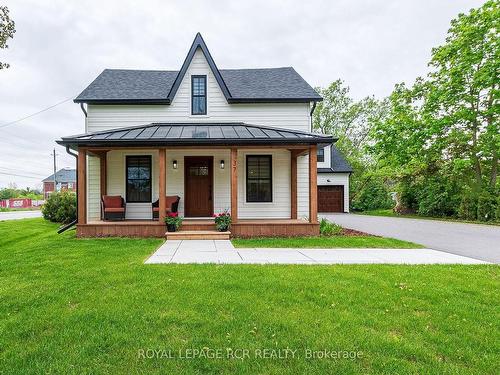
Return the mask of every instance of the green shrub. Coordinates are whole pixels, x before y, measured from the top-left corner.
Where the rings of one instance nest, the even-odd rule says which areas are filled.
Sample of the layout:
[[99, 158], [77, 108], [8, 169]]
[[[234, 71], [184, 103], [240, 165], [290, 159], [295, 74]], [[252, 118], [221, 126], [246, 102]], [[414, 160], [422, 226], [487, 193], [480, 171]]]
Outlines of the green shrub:
[[46, 202], [42, 207], [42, 211], [43, 217], [47, 220], [54, 222], [66, 224], [71, 222], [76, 219], [76, 212], [77, 208], [76, 199], [76, 194], [72, 192], [62, 192], [54, 193], [50, 194]]
[[342, 229], [343, 229], [340, 225], [333, 223], [330, 222], [324, 218], [322, 218], [320, 222], [320, 234], [323, 236], [328, 236], [339, 235], [342, 233]]
[[416, 213], [418, 206], [418, 199], [417, 195], [418, 189], [412, 181], [408, 178], [404, 178], [398, 186], [398, 195], [400, 207], [399, 206], [400, 213]]
[[444, 179], [435, 178], [433, 179], [427, 179], [418, 190], [417, 196], [418, 202], [418, 207], [417, 214], [425, 216], [445, 216], [456, 217], [458, 213], [457, 207], [460, 205], [460, 198], [455, 184]]
[[477, 195], [473, 195], [471, 192], [467, 192], [462, 197], [458, 212], [458, 216], [463, 219], [473, 221], [477, 220], [477, 201], [478, 203]]
[[477, 209], [477, 219], [481, 221], [492, 221], [496, 219], [497, 209], [497, 196], [490, 191], [486, 190], [480, 194], [478, 198]]
[[480, 193], [472, 191], [471, 189], [467, 189], [464, 193], [459, 207], [458, 216], [464, 219], [473, 221], [477, 220], [482, 221], [489, 221], [500, 220], [500, 198], [495, 191], [488, 190], [484, 190]]
[[360, 191], [356, 193], [352, 200], [351, 205], [352, 210], [357, 211], [363, 211], [379, 209], [386, 209], [394, 207], [394, 203], [390, 196], [389, 192], [383, 181], [380, 179], [372, 179], [363, 186]]

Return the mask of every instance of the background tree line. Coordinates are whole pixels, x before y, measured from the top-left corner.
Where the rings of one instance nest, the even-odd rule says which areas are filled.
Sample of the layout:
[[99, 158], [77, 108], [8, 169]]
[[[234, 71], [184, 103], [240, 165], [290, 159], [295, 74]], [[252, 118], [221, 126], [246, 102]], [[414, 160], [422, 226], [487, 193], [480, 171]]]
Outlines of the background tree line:
[[[313, 122], [315, 130], [338, 137], [337, 146], [353, 166], [354, 172], [351, 178], [351, 209], [356, 210], [391, 208], [400, 213], [413, 213], [429, 216], [448, 216], [480, 221], [500, 220], [498, 169], [498, 156], [500, 141], [498, 120], [499, 110], [500, 21], [499, 1], [492, 0], [466, 14], [461, 14], [451, 22], [445, 44], [433, 49], [428, 74], [419, 78], [410, 86], [403, 83], [397, 84], [389, 97], [379, 100], [370, 96], [356, 102], [349, 95], [349, 88], [339, 79], [328, 87], [316, 89], [324, 98], [314, 113]], [[397, 205], [390, 197], [390, 192], [397, 192]]]
[[24, 189], [19, 189], [13, 185], [6, 188], [0, 188], [0, 200], [4, 199], [17, 198], [27, 198], [31, 199], [40, 200], [44, 198], [40, 190], [36, 189], [32, 189], [28, 187]]

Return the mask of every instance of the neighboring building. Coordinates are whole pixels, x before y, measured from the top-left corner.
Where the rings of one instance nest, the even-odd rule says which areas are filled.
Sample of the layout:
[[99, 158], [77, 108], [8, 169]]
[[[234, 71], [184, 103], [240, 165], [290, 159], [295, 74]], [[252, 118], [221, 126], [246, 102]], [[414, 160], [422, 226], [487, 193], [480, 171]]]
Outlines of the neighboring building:
[[[57, 185], [57, 191], [63, 191], [67, 190], [72, 191], [76, 191], [76, 169], [68, 169], [64, 168], [56, 172], [56, 178], [55, 178]], [[51, 175], [43, 180], [43, 193], [44, 199], [47, 199], [50, 194], [54, 191], [54, 174]]]
[[337, 148], [333, 145], [318, 150], [318, 211], [326, 213], [331, 212], [349, 212], [349, 181], [350, 175], [353, 171], [351, 167]]
[[[317, 148], [328, 147], [335, 141], [332, 137], [311, 132], [311, 118], [315, 103], [323, 99], [292, 67], [257, 69], [218, 69], [201, 35], [197, 35], [179, 71], [105, 70], [74, 100], [82, 105], [85, 115], [85, 134], [63, 137], [58, 143], [78, 152], [78, 216], [77, 235], [84, 236], [125, 235], [130, 236], [163, 236], [166, 228], [161, 224], [165, 213], [167, 197], [179, 196], [178, 213], [186, 218], [182, 228], [197, 230], [212, 228], [211, 215], [229, 209], [233, 220], [231, 230], [232, 236], [286, 236], [319, 234], [317, 190]], [[122, 196], [126, 204], [125, 222], [102, 221], [101, 197], [106, 196]], [[152, 221], [152, 206], [158, 199], [160, 221]]]

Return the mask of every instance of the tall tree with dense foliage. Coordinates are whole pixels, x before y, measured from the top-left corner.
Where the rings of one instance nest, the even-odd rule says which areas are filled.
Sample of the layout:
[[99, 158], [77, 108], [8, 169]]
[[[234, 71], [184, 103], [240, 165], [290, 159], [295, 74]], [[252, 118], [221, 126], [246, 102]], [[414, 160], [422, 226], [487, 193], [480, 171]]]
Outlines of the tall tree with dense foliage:
[[498, 204], [498, 152], [500, 145], [498, 118], [499, 113], [500, 15], [498, 1], [488, 1], [480, 9], [473, 9], [467, 14], [460, 14], [451, 24], [445, 44], [433, 49], [430, 64], [431, 72], [424, 78], [419, 78], [411, 88], [398, 84], [390, 97], [390, 113], [387, 119], [378, 123], [373, 132], [376, 143], [374, 155], [400, 180], [400, 191], [403, 205], [421, 214], [430, 215], [458, 215], [471, 219], [489, 220], [495, 217]]
[[[7, 43], [8, 39], [13, 38], [15, 31], [15, 23], [10, 17], [8, 8], [5, 6], [0, 6], [0, 49], [5, 49], [9, 47]], [[6, 68], [10, 67], [8, 63], [4, 63], [0, 61], [0, 69]]]
[[391, 207], [391, 203], [386, 185], [375, 167], [374, 159], [366, 151], [366, 147], [371, 144], [370, 134], [375, 123], [382, 121], [385, 117], [388, 109], [388, 101], [379, 101], [372, 97], [367, 97], [358, 101], [349, 96], [349, 88], [342, 80], [338, 79], [325, 88], [316, 88], [324, 100], [318, 104], [313, 116], [313, 125], [314, 129], [324, 134], [329, 134], [339, 139], [335, 144], [353, 167], [354, 172], [350, 179], [351, 189], [351, 208], [362, 210]]

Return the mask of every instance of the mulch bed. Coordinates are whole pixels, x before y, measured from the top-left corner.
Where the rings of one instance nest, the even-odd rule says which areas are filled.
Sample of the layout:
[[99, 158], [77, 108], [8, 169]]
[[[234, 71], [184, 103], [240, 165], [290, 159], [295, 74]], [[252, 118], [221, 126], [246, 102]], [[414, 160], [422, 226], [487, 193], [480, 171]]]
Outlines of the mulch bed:
[[380, 236], [376, 236], [363, 232], [347, 228], [343, 228], [342, 231], [341, 235], [348, 236], [369, 236], [378, 237]]

